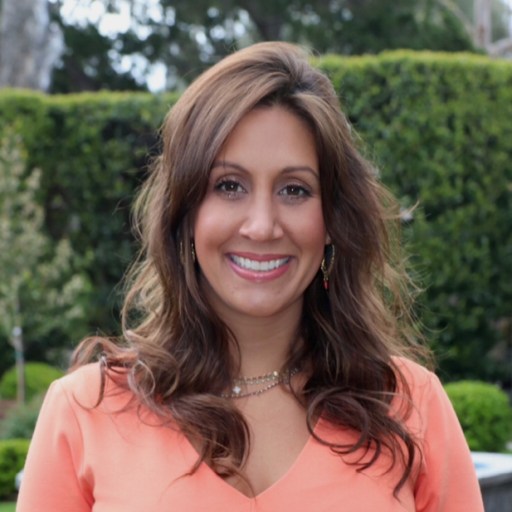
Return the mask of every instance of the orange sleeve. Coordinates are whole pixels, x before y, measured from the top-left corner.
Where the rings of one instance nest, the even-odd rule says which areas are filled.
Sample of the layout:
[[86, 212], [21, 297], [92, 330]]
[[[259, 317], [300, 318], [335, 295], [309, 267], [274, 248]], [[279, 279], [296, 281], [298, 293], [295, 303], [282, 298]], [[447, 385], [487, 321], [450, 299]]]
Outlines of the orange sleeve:
[[416, 484], [415, 492], [416, 512], [484, 512], [482, 499], [474, 465], [460, 425], [453, 408], [439, 380], [435, 375], [428, 371], [429, 375], [420, 404], [421, 428], [423, 432], [423, 460]]
[[81, 474], [83, 451], [83, 444], [80, 429], [72, 407], [61, 383], [57, 381], [52, 384], [44, 400], [30, 446], [27, 458], [16, 509], [17, 512], [33, 512], [37, 510], [57, 512], [88, 512], [92, 510], [93, 499], [85, 478]]

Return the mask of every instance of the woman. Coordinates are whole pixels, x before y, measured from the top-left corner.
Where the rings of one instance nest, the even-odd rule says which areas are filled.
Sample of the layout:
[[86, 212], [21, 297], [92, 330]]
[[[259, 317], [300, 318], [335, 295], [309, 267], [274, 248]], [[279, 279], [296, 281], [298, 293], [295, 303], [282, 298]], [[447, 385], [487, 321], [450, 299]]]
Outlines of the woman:
[[[226, 58], [197, 79], [172, 108], [163, 126], [163, 152], [138, 200], [136, 209], [143, 250], [133, 271], [123, 313], [123, 335], [120, 343], [87, 339], [75, 352], [73, 372], [54, 384], [47, 395], [31, 446], [18, 505], [18, 511], [259, 511], [483, 511], [482, 504], [468, 449], [453, 411], [436, 377], [410, 359], [417, 351], [409, 325], [407, 278], [401, 265], [395, 240], [390, 238], [398, 218], [394, 204], [356, 148], [330, 81], [310, 66], [300, 49], [284, 43], [261, 43]], [[100, 363], [84, 365], [100, 353]]]

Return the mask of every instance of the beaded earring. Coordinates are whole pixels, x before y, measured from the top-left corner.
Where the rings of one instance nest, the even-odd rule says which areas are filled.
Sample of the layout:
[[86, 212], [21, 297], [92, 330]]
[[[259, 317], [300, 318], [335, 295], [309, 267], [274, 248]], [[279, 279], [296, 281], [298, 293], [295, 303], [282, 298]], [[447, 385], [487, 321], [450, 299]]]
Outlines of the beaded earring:
[[191, 256], [194, 263], [195, 263], [197, 258], [196, 257], [195, 247], [194, 240], [191, 240], [190, 244]]
[[330, 244], [325, 247], [324, 257], [321, 263], [321, 271], [323, 275], [323, 286], [326, 291], [329, 289], [329, 276], [332, 270], [334, 264], [335, 252], [335, 248], [333, 244]]
[[[185, 266], [185, 254], [184, 250], [183, 243], [184, 242], [180, 241], [179, 246], [179, 254], [180, 260], [183, 266]], [[195, 245], [193, 240], [191, 240], [190, 243], [190, 251], [192, 260], [195, 264], [197, 259], [195, 249]]]

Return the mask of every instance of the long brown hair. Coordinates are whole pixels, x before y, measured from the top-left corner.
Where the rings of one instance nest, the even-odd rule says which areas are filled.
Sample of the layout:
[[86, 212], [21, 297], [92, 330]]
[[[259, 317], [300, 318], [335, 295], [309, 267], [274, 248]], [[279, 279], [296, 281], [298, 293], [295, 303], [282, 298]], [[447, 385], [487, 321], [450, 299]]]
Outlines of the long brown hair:
[[393, 357], [408, 354], [416, 346], [411, 331], [409, 282], [403, 266], [397, 238], [398, 210], [393, 197], [380, 185], [373, 169], [356, 148], [355, 137], [340, 107], [338, 98], [329, 79], [310, 64], [307, 55], [298, 47], [284, 43], [260, 43], [231, 55], [204, 73], [186, 90], [168, 114], [162, 129], [163, 150], [139, 196], [135, 208], [136, 228], [142, 244], [141, 255], [131, 271], [123, 312], [123, 337], [115, 343], [103, 339], [87, 340], [75, 352], [74, 366], [89, 360], [99, 345], [103, 355], [103, 379], [108, 368], [122, 367], [129, 372], [128, 384], [139, 401], [185, 432], [200, 448], [198, 464], [204, 460], [223, 477], [237, 472], [243, 466], [250, 442], [246, 422], [230, 401], [220, 397], [238, 371], [238, 362], [229, 346], [236, 341], [202, 295], [198, 277], [200, 270], [191, 253], [192, 216], [204, 197], [212, 164], [224, 142], [241, 118], [257, 106], [279, 105], [290, 110], [306, 122], [314, 134], [319, 161], [323, 214], [327, 230], [336, 249], [328, 293], [324, 290], [320, 271], [305, 292], [301, 336], [305, 343], [291, 349], [287, 367], [308, 367], [309, 378], [297, 397], [307, 410], [308, 426], [313, 434], [313, 422], [319, 415], [335, 425], [353, 428], [361, 437], [355, 445], [329, 445], [336, 453], [355, 453], [359, 447], [372, 448], [375, 455], [364, 467], [370, 466], [384, 449], [392, 454], [392, 462], [404, 465], [395, 492], [407, 481], [418, 458], [418, 446], [403, 424], [410, 408], [401, 409], [401, 415], [390, 414], [392, 398], [399, 392], [408, 399], [411, 393]]

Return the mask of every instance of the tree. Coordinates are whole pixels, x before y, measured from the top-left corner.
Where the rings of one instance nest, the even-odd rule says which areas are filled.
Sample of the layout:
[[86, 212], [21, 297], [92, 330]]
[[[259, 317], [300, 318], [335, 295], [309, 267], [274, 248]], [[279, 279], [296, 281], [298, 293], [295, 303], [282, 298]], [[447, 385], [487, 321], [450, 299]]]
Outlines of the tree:
[[49, 238], [43, 232], [44, 211], [37, 201], [41, 173], [38, 169], [26, 174], [19, 138], [10, 133], [0, 142], [0, 329], [15, 349], [18, 372], [18, 402], [24, 402], [24, 376], [25, 326], [30, 323], [37, 326], [37, 333], [42, 336], [58, 326], [62, 329], [84, 319], [80, 298], [87, 290], [88, 284], [82, 275], [73, 273], [71, 266], [72, 250], [67, 240], [62, 240], [53, 248]]
[[50, 21], [47, 0], [2, 0], [0, 7], [0, 87], [19, 87], [42, 90], [47, 90], [50, 85], [52, 71], [61, 53], [63, 44], [62, 35], [58, 26]]
[[440, 0], [459, 20], [467, 33], [471, 38], [475, 46], [482, 49], [492, 56], [506, 56], [512, 53], [512, 34], [511, 30], [512, 12], [511, 6], [503, 0]]
[[[472, 51], [473, 45], [458, 17], [439, 0], [261, 0], [257, 2], [249, 0], [161, 0], [158, 4], [136, 0], [130, 1], [131, 23], [129, 28], [110, 35], [99, 29], [97, 22], [81, 20], [71, 24], [62, 17], [61, 1], [53, 0], [53, 15], [61, 26], [65, 37], [66, 51], [56, 73], [54, 92], [103, 88], [132, 89], [141, 87], [152, 65], [159, 65], [167, 71], [167, 89], [175, 89], [187, 84], [202, 71], [235, 49], [262, 40], [286, 40], [304, 44], [321, 53], [329, 52], [346, 54], [375, 53], [388, 49], [403, 48], [454, 51]], [[128, 4], [125, 0], [104, 0], [104, 17]], [[132, 69], [126, 70], [126, 62], [132, 62]], [[93, 0], [82, 0], [84, 5]]]

